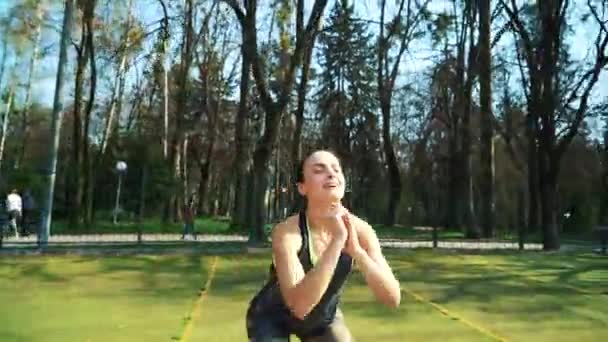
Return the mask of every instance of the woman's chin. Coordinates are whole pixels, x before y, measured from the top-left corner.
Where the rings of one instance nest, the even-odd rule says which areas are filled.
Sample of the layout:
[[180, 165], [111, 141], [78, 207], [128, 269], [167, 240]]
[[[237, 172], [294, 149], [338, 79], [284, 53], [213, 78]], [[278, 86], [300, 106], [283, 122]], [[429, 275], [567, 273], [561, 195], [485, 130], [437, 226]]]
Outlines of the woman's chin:
[[341, 201], [344, 197], [342, 193], [335, 191], [331, 191], [323, 194], [319, 194], [319, 196], [315, 196], [314, 199], [315, 200], [319, 202], [328, 203], [337, 202]]
[[343, 199], [344, 195], [344, 193], [338, 190], [331, 190], [327, 193], [326, 198], [326, 200], [332, 202], [340, 201]]

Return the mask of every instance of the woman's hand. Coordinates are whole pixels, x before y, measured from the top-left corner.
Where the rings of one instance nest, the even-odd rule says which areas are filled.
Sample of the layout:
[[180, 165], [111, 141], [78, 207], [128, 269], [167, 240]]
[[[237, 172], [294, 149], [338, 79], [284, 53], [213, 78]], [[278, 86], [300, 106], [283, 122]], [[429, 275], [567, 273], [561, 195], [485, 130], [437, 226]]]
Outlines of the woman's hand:
[[363, 254], [366, 253], [364, 249], [361, 246], [357, 232], [357, 227], [351, 222], [350, 215], [347, 211], [346, 215], [342, 215], [342, 219], [347, 231], [348, 236], [346, 242], [345, 249], [346, 253], [350, 255], [352, 258], [357, 259]]
[[341, 205], [331, 209], [323, 219], [323, 225], [330, 233], [332, 237], [332, 240], [335, 240], [344, 244], [348, 237], [348, 230], [346, 226], [345, 219], [348, 215], [348, 211]]

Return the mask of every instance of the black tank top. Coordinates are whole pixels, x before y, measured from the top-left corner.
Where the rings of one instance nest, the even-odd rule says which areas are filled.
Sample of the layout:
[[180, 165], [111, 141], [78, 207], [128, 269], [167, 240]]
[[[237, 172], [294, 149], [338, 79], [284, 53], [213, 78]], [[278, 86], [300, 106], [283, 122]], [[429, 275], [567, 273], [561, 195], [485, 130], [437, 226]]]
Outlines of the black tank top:
[[[286, 327], [288, 331], [301, 337], [312, 336], [332, 322], [335, 316], [343, 286], [352, 269], [353, 260], [347, 253], [341, 253], [336, 268], [326, 291], [319, 302], [302, 321], [293, 315], [286, 305], [281, 294], [274, 264], [270, 265], [269, 280], [253, 299], [250, 306], [253, 321], [260, 318], [270, 319]], [[302, 245], [298, 253], [298, 257], [306, 274], [313, 268], [310, 252], [309, 233], [305, 212], [301, 211], [299, 215], [299, 227], [301, 235]]]

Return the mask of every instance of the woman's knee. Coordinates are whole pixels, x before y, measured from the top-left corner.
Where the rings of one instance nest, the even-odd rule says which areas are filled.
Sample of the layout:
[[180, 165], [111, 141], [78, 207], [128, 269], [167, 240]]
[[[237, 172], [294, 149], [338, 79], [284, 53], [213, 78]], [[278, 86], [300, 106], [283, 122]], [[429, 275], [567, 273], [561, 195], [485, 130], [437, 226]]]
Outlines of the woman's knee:
[[289, 334], [285, 330], [285, 329], [275, 322], [269, 320], [257, 319], [253, 320], [251, 317], [247, 317], [247, 332], [248, 338], [250, 342], [289, 342]]
[[342, 315], [339, 312], [334, 320], [327, 328], [322, 335], [310, 338], [305, 340], [305, 342], [350, 342], [354, 341], [349, 329], [348, 328], [345, 323]]

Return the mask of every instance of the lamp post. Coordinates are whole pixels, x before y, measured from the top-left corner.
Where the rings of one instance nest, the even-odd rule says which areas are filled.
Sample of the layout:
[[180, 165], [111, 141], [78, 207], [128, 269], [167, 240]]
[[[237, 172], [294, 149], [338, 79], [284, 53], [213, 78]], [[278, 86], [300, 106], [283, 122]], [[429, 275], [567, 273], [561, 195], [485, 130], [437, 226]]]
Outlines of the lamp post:
[[117, 220], [119, 207], [120, 195], [122, 183], [122, 176], [126, 173], [127, 167], [127, 166], [126, 162], [122, 161], [118, 161], [116, 164], [115, 168], [118, 174], [118, 184], [117, 188], [115, 206], [113, 216], [113, 224], [117, 224]]

